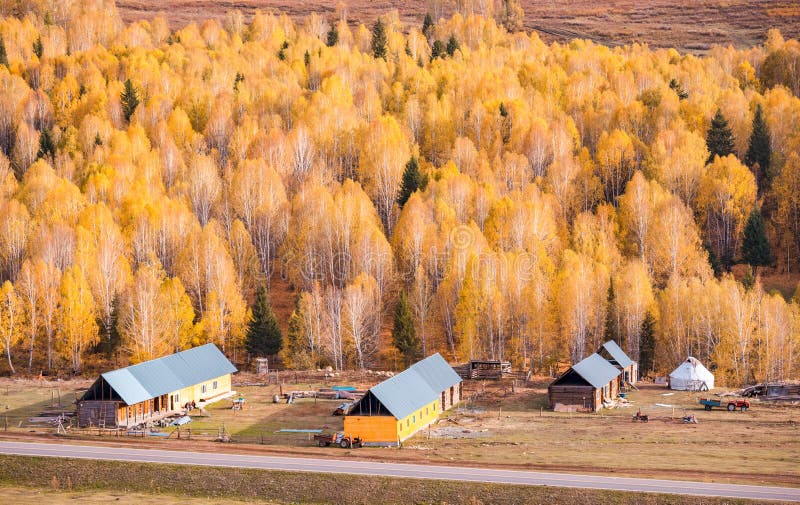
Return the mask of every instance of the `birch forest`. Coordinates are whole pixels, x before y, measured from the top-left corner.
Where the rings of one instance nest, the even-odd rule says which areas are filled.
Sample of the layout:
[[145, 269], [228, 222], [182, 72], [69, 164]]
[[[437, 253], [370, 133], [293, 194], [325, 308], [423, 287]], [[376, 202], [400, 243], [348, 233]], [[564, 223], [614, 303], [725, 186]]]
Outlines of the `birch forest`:
[[[372, 26], [349, 24], [345, 8], [295, 21], [279, 13], [231, 11], [225, 18], [171, 29], [162, 16], [125, 25], [111, 0], [35, 0], [0, 3], [0, 345], [3, 373], [77, 374], [149, 359], [211, 341], [237, 362], [250, 367], [245, 338], [259, 289], [294, 308], [278, 321], [283, 331], [280, 359], [286, 368], [399, 368], [402, 356], [440, 353], [453, 363], [474, 359], [502, 359], [541, 375], [593, 353], [604, 340], [615, 339], [647, 375], [665, 374], [691, 354], [704, 362], [727, 386], [798, 377], [800, 366], [800, 188], [800, 44], [770, 30], [763, 45], [751, 48], [715, 47], [703, 56], [637, 45], [610, 48], [587, 41], [545, 44], [536, 34], [518, 30], [513, 9], [428, 17], [417, 25], [401, 24], [397, 12], [387, 12]], [[400, 312], [409, 312], [414, 338], [401, 346], [391, 337]]]

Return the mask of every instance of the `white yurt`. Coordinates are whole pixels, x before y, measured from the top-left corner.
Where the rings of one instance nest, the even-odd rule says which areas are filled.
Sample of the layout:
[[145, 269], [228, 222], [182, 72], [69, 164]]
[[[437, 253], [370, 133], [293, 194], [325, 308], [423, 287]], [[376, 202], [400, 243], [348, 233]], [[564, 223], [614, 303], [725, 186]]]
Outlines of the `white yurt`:
[[669, 375], [669, 381], [670, 389], [677, 390], [700, 391], [714, 389], [714, 375], [707, 369], [703, 365], [700, 361], [693, 357], [689, 357]]

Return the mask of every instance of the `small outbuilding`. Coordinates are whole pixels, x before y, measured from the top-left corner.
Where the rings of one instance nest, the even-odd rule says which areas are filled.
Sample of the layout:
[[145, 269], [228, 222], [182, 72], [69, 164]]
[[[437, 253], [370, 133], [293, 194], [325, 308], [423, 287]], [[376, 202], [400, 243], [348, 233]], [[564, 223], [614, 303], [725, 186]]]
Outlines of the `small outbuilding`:
[[635, 385], [638, 379], [638, 364], [629, 357], [620, 347], [615, 341], [611, 340], [604, 343], [598, 351], [598, 353], [621, 372], [617, 378], [618, 386], [620, 390], [624, 389], [627, 385]]
[[690, 356], [669, 375], [669, 388], [675, 390], [698, 391], [706, 391], [714, 388], [714, 376], [700, 361], [695, 358]]
[[557, 410], [582, 410], [595, 412], [603, 408], [603, 403], [615, 399], [619, 392], [619, 385], [617, 377], [621, 375], [621, 371], [598, 354], [594, 353], [571, 367], [553, 382], [548, 389], [549, 402], [551, 407]]
[[231, 374], [238, 370], [213, 343], [204, 345], [163, 357], [102, 374], [85, 393], [77, 405], [77, 415], [80, 427], [95, 426], [109, 428], [124, 428], [150, 421], [154, 421], [183, 410], [188, 405], [213, 401], [231, 393]]
[[406, 370], [373, 387], [349, 410], [344, 420], [344, 432], [347, 436], [360, 437], [365, 445], [375, 445], [396, 446], [436, 420], [441, 412], [459, 403], [461, 395], [461, 379], [444, 359], [441, 355], [437, 353], [413, 365]]

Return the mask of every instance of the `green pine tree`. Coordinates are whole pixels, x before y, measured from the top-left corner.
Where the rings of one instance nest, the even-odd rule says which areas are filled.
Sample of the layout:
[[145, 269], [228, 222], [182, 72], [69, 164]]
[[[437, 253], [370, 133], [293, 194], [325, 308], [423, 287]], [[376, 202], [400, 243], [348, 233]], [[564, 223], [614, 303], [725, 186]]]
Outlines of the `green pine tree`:
[[45, 129], [41, 132], [40, 139], [40, 143], [37, 158], [47, 157], [52, 158], [55, 154], [55, 147], [49, 130]]
[[277, 354], [282, 349], [283, 341], [281, 331], [278, 325], [277, 319], [269, 303], [266, 288], [263, 286], [259, 288], [252, 311], [252, 317], [248, 325], [248, 329], [246, 337], [245, 346], [248, 352], [253, 356], [269, 356]]
[[388, 40], [385, 25], [378, 19], [373, 27], [371, 46], [374, 58], [381, 58], [386, 59], [387, 53], [387, 46]]
[[405, 367], [409, 366], [420, 358], [421, 351], [419, 338], [417, 337], [410, 307], [405, 292], [401, 292], [399, 300], [395, 310], [394, 319], [394, 323], [392, 331], [392, 340], [394, 345], [403, 356]]
[[330, 29], [327, 34], [326, 43], [327, 47], [333, 47], [337, 45], [339, 40], [339, 36], [338, 29], [335, 23], [333, 23]]
[[654, 359], [655, 355], [655, 319], [652, 313], [648, 311], [641, 325], [640, 336], [640, 356], [639, 363], [640, 375], [644, 376], [653, 370]]
[[234, 84], [233, 87], [234, 93], [238, 93], [241, 83], [244, 82], [245, 78], [243, 74], [241, 72], [237, 72], [234, 80]]
[[419, 189], [423, 189], [425, 181], [424, 178], [419, 169], [419, 165], [417, 157], [413, 156], [407, 163], [402, 178], [400, 190], [397, 198], [397, 202], [401, 210], [412, 194]]
[[750, 291], [755, 285], [756, 281], [754, 274], [753, 268], [749, 265], [747, 265], [745, 271], [745, 272], [740, 281], [742, 285], [746, 291]]
[[130, 79], [126, 79], [124, 86], [124, 89], [120, 97], [124, 116], [126, 121], [129, 122], [140, 102], [136, 89]]
[[430, 38], [432, 30], [434, 29], [434, 24], [430, 13], [426, 13], [425, 17], [423, 21], [422, 30], [423, 35], [427, 38]]
[[689, 96], [688, 92], [685, 91], [677, 79], [673, 78], [669, 83], [669, 87], [676, 93], [680, 100], [686, 100]]
[[8, 66], [9, 62], [8, 61], [7, 53], [3, 37], [1, 35], [0, 38], [0, 65], [3, 65]]
[[607, 293], [607, 302], [606, 317], [604, 331], [604, 340], [607, 341], [612, 340], [618, 344], [621, 344], [620, 333], [620, 328], [618, 323], [617, 314], [616, 297], [614, 288], [613, 277], [610, 281]]
[[451, 35], [448, 41], [446, 48], [447, 53], [450, 57], [454, 56], [455, 52], [460, 49], [460, 45], [458, 41], [453, 34]]
[[758, 171], [755, 175], [763, 181], [759, 186], [759, 190], [768, 189], [771, 185], [772, 179], [774, 175], [771, 170], [771, 157], [770, 132], [763, 115], [762, 105], [758, 104], [756, 108], [753, 120], [753, 127], [749, 142], [749, 146], [745, 158], [745, 162], [754, 172]]
[[33, 45], [33, 51], [37, 58], [41, 59], [43, 54], [43, 44], [40, 36], [39, 35]]
[[757, 205], [750, 213], [744, 232], [744, 236], [742, 244], [742, 255], [745, 262], [754, 268], [754, 277], [757, 272], [757, 267], [770, 265], [773, 261], [770, 245], [767, 238], [763, 218]]
[[303, 320], [302, 308], [301, 304], [297, 303], [290, 317], [285, 347], [284, 351], [285, 355], [284, 357], [286, 364], [297, 369], [305, 369], [316, 368], [320, 366], [308, 345], [305, 336], [305, 332]]
[[431, 58], [431, 62], [437, 58], [443, 58], [446, 54], [446, 48], [444, 43], [439, 40], [435, 40], [432, 46], [430, 60]]
[[710, 154], [707, 163], [712, 162], [716, 156], [723, 157], [733, 153], [734, 149], [734, 138], [727, 121], [722, 114], [719, 108], [711, 122], [711, 126], [707, 134], [706, 143]]

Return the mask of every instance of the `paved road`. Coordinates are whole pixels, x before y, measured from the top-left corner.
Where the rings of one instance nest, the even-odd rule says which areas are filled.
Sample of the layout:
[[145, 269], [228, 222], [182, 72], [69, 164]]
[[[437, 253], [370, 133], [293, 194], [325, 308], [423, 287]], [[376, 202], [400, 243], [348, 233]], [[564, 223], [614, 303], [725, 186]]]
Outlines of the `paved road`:
[[800, 501], [800, 488], [791, 488], [724, 484], [633, 478], [491, 469], [327, 459], [193, 452], [101, 446], [0, 441], [0, 454], [79, 458], [85, 459], [196, 465], [274, 470], [297, 471], [380, 476], [530, 485], [642, 492], [652, 492], [715, 497], [744, 498], [764, 500]]

